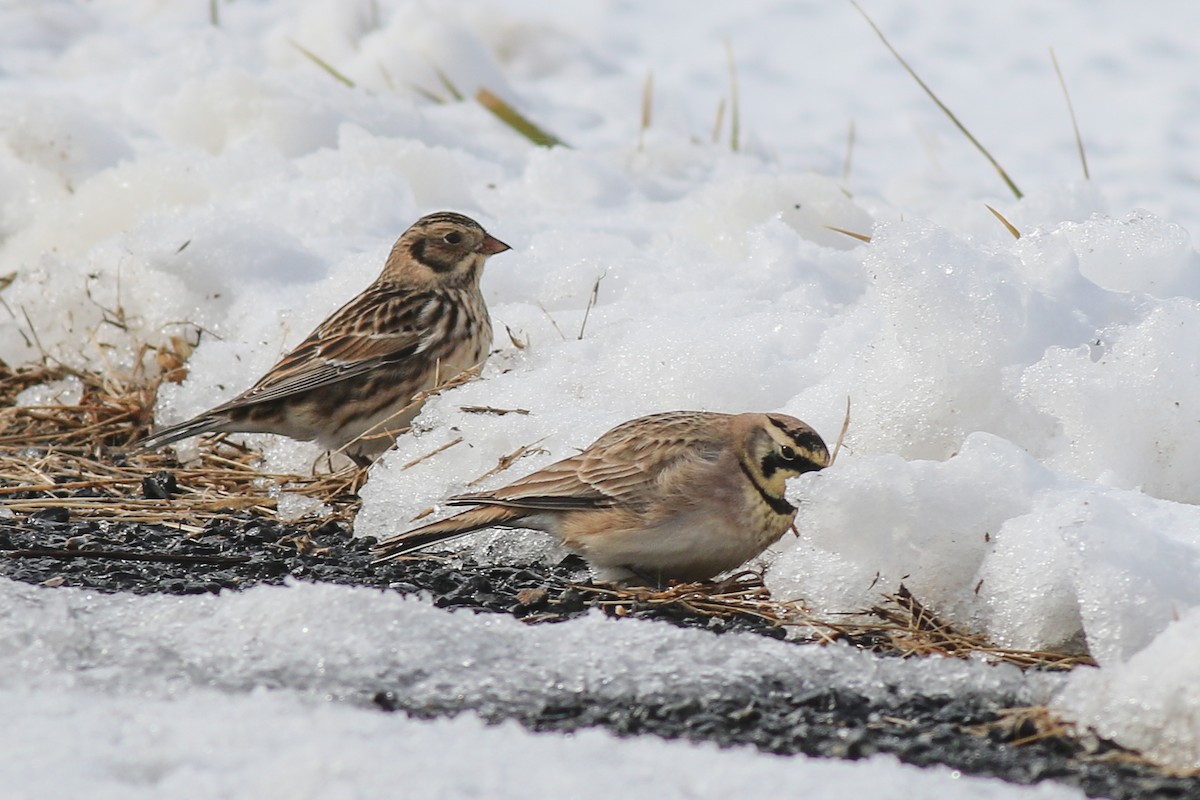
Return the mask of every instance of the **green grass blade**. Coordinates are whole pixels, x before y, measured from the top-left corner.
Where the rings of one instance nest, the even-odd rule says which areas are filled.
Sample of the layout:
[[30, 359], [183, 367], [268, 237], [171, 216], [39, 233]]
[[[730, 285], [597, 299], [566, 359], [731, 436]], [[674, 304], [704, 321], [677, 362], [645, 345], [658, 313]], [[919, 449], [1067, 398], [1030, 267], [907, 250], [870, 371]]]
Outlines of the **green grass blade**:
[[435, 65], [432, 66], [441, 84], [455, 101], [462, 101], [464, 96], [447, 74]]
[[289, 39], [289, 43], [335, 79], [350, 88], [355, 88], [355, 82], [340, 72], [330, 64], [320, 57], [300, 44], [293, 40]]

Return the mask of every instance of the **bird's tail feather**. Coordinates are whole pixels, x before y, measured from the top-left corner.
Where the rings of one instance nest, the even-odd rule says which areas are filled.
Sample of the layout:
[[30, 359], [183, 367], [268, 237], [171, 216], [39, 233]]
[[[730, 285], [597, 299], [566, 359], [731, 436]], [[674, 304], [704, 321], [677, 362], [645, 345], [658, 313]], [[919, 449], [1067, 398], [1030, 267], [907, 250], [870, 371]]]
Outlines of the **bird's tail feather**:
[[523, 510], [494, 506], [470, 509], [443, 520], [428, 524], [383, 540], [371, 549], [376, 557], [374, 563], [381, 563], [422, 548], [461, 536], [483, 528], [506, 525], [520, 519], [529, 512]]
[[136, 443], [130, 448], [129, 453], [134, 454], [156, 449], [189, 437], [204, 433], [221, 431], [218, 418], [206, 414], [162, 429]]

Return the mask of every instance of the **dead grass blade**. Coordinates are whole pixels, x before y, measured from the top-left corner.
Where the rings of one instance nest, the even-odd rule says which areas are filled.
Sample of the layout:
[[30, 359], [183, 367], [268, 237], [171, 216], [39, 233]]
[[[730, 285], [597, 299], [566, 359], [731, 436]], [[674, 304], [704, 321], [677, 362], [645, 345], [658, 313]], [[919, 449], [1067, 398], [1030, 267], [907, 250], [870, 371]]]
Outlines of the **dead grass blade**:
[[831, 467], [835, 463], [844, 443], [844, 439], [850, 424], [851, 399], [848, 395], [846, 406], [845, 416], [833, 450], [830, 457], [830, 463]]
[[1090, 180], [1090, 174], [1087, 162], [1085, 150], [1071, 99], [1062, 73], [1054, 51], [1051, 46], [1049, 52], [1056, 75], [1063, 93], [1070, 119], [1085, 180]]
[[550, 322], [555, 330], [560, 336], [562, 340], [566, 341], [567, 338], [559, 326], [557, 322], [551, 314], [539, 300], [538, 306]]
[[855, 9], [859, 12], [889, 50], [902, 66], [933, 101], [971, 143], [988, 161], [996, 170], [1004, 182], [1017, 199], [1021, 199], [1023, 194], [1005, 171], [991, 154], [970, 132], [965, 126], [921, 78], [893, 46], [873, 20], [855, 0], [849, 0]]
[[829, 225], [824, 225], [825, 228], [842, 234], [858, 240], [865, 243], [870, 243], [872, 239], [869, 235], [863, 234], [838, 227]]
[[536, 447], [543, 440], [540, 439], [532, 443], [520, 446], [510, 453], [500, 456], [496, 466], [465, 484], [466, 488], [473, 487], [508, 469], [518, 460], [528, 455], [536, 453], [546, 453], [544, 449]]
[[513, 346], [519, 350], [523, 350], [527, 348], [529, 342], [528, 339], [523, 340], [506, 324], [505, 326], [507, 334]]
[[638, 151], [642, 151], [644, 146], [644, 137], [652, 122], [654, 84], [653, 71], [649, 70], [643, 88], [640, 123], [637, 147]]
[[463, 442], [465, 437], [460, 436], [437, 447], [432, 450], [409, 461], [400, 467], [400, 471], [404, 471], [409, 469]]
[[842, 178], [843, 182], [848, 181], [851, 173], [852, 160], [856, 142], [856, 125], [854, 120], [852, 119], [849, 124], [846, 150], [844, 158], [842, 173]]
[[591, 310], [598, 301], [598, 292], [600, 284], [603, 279], [607, 274], [607, 268], [595, 281], [591, 290], [577, 338], [577, 340], [582, 340]]
[[569, 147], [562, 140], [538, 126], [498, 96], [484, 88], [480, 88], [476, 95], [476, 100], [488, 110], [519, 134], [535, 145], [549, 148], [556, 146]]
[[985, 204], [985, 206], [1005, 227], [1012, 236], [1016, 239], [1021, 239], [1021, 234], [1002, 214], [989, 204]]
[[723, 129], [726, 100], [722, 97], [718, 103], [711, 139], [714, 145], [719, 142], [722, 129]]

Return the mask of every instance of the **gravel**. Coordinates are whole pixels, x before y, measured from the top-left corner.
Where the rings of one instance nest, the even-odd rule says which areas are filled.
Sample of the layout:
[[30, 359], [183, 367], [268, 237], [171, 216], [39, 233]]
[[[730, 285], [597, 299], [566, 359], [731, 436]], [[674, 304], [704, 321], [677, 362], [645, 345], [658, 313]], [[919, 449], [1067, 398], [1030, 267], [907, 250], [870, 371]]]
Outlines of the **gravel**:
[[[493, 722], [514, 718], [534, 731], [568, 732], [597, 725], [624, 736], [650, 735], [755, 747], [767, 752], [853, 759], [885, 752], [914, 765], [940, 764], [967, 773], [1027, 784], [1049, 779], [1083, 789], [1089, 796], [1121, 798], [1200, 797], [1200, 781], [1166, 774], [1120, 755], [1113, 746], [1051, 736], [1017, 746], [1012, 742], [1036, 733], [1032, 725], [996, 726], [1004, 698], [915, 697], [886, 704], [840, 690], [801, 691], [774, 681], [748, 684], [742, 680], [700, 697], [643, 697], [638, 704], [616, 703], [585, 693], [566, 694], [536, 708], [512, 704], [474, 708], [450, 698], [436, 707], [418, 704], [399, 689], [369, 695], [378, 709], [426, 718], [472, 711]], [[66, 508], [46, 508], [22, 520], [0, 521], [0, 574], [26, 583], [87, 588], [103, 592], [193, 594], [235, 591], [261, 583], [280, 584], [289, 579], [375, 587], [405, 594], [424, 593], [438, 607], [514, 615], [532, 623], [568, 622], [593, 607], [595, 596], [570, 586], [586, 582], [586, 568], [575, 556], [553, 566], [495, 566], [437, 557], [373, 565], [368, 551], [373, 539], [353, 537], [337, 523], [294, 526], [247, 514], [212, 522], [194, 536], [154, 525], [72, 520]], [[754, 617], [709, 617], [676, 606], [625, 604], [624, 615], [656, 619], [665, 624], [700, 627], [720, 633], [735, 630], [782, 638], [783, 630]], [[168, 477], [155, 475], [147, 491], [169, 490]]]

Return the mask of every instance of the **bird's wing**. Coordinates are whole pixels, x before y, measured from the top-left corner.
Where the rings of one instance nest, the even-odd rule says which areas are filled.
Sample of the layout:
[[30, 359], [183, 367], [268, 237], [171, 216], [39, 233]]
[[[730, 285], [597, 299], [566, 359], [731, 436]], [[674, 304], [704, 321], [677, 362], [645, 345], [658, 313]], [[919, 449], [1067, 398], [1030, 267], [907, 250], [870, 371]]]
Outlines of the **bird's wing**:
[[419, 292], [375, 284], [332, 315], [296, 347], [281, 359], [256, 385], [212, 411], [218, 412], [269, 402], [333, 384], [368, 373], [382, 365], [402, 362], [422, 351], [428, 331], [428, 319], [437, 319], [439, 306], [446, 300], [433, 292]]
[[558, 462], [496, 490], [453, 497], [448, 502], [455, 505], [493, 505], [537, 511], [563, 511], [621, 506], [640, 513], [652, 505], [653, 499], [661, 496], [664, 487], [670, 487], [693, 467], [705, 467], [715, 462], [724, 450], [713, 426], [697, 425], [702, 418], [713, 416], [699, 412], [671, 412], [628, 422], [611, 430], [581, 453]]

